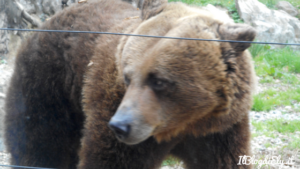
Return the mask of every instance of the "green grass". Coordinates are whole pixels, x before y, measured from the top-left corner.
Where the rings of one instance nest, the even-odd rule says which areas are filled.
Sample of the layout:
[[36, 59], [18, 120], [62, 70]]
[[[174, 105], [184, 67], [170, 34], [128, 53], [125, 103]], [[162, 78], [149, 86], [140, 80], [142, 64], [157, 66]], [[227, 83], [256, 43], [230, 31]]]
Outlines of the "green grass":
[[276, 7], [276, 4], [280, 1], [278, 0], [258, 0], [261, 2], [267, 6], [267, 7], [272, 9], [276, 9], [275, 5]]
[[235, 0], [169, 0], [169, 2], [174, 2], [178, 1], [188, 4], [199, 5], [203, 6], [204, 5], [210, 4], [215, 5], [219, 5], [226, 6], [231, 4], [235, 4]]
[[272, 144], [268, 142], [263, 145], [267, 148], [272, 146]]
[[291, 49], [287, 47], [280, 49], [272, 49], [267, 45], [252, 45], [249, 49], [254, 58], [255, 64], [255, 70], [258, 76], [261, 78], [260, 83], [274, 83], [274, 80], [279, 79], [283, 83], [291, 84], [296, 89], [291, 89], [287, 91], [276, 91], [272, 89], [267, 90], [254, 96], [253, 101], [253, 105], [252, 110], [257, 111], [268, 111], [273, 109], [278, 106], [292, 106], [295, 101], [300, 103], [300, 88], [299, 90], [300, 81], [295, 74], [300, 72], [300, 52]]
[[262, 79], [261, 83], [268, 83], [273, 82], [273, 79], [279, 79], [286, 83], [293, 84], [300, 84], [300, 82], [295, 75], [295, 73], [300, 73], [300, 58], [299, 60], [300, 53], [299, 51], [295, 51], [291, 49], [288, 47], [286, 47], [282, 49], [272, 49], [271, 50], [269, 46], [263, 46], [253, 45], [249, 49], [254, 58], [255, 64], [255, 68], [257, 75], [261, 77]]
[[269, 50], [270, 50], [271, 47], [269, 45], [257, 44], [252, 44], [249, 49], [249, 50], [254, 58], [260, 55], [262, 55]]
[[262, 122], [252, 121], [252, 125], [255, 127], [258, 132], [269, 132], [276, 131], [280, 133], [293, 133], [296, 131], [300, 131], [300, 121], [295, 121], [297, 120], [291, 121], [286, 121], [282, 119], [273, 119], [275, 120], [270, 120]]
[[300, 149], [300, 137], [295, 136], [291, 136], [289, 137], [293, 140], [287, 147], [291, 149]]
[[[300, 52], [298, 51], [292, 50], [291, 48], [287, 47], [286, 47], [282, 49], [266, 49], [264, 46], [264, 49], [257, 49], [257, 51], [250, 49], [250, 52], [254, 54], [252, 55], [256, 58], [254, 60], [259, 63], [265, 63], [262, 69], [274, 67], [285, 70], [288, 72], [296, 73], [300, 73], [300, 58], [299, 60]], [[267, 72], [263, 71], [262, 73], [268, 73], [270, 74], [275, 72]], [[260, 71], [257, 73], [261, 73]]]
[[[287, 121], [280, 119], [273, 119], [275, 120], [270, 120], [262, 122], [252, 121], [252, 125], [256, 128], [257, 132], [252, 134], [252, 137], [256, 137], [258, 136], [265, 135], [266, 137], [277, 138], [278, 136], [279, 135], [274, 133], [278, 132], [282, 134], [288, 135], [289, 141], [288, 145], [283, 147], [283, 148], [287, 148], [292, 150], [299, 149], [300, 149], [300, 139], [299, 135], [297, 135], [293, 134], [297, 131], [300, 131], [300, 121], [295, 121], [297, 120], [291, 121]], [[267, 143], [266, 142], [265, 147], [271, 147], [271, 145]], [[282, 141], [287, 141], [283, 139]]]
[[300, 88], [297, 88], [293, 90], [292, 89], [290, 90], [280, 92], [273, 89], [270, 89], [258, 94], [254, 96], [252, 110], [257, 111], [268, 111], [273, 109], [278, 106], [293, 106], [293, 103], [298, 102], [300, 102]]
[[172, 156], [168, 156], [163, 162], [161, 166], [175, 166], [180, 164], [180, 160], [177, 158]]
[[[2, 59], [1, 58], [3, 56], [0, 56], [1, 61], [0, 59], [0, 64], [5, 64], [6, 62], [6, 60]], [[4, 59], [4, 56], [3, 57]]]
[[260, 136], [263, 134], [264, 136], [272, 138], [277, 138], [278, 136], [273, 132], [269, 132], [271, 131], [263, 130], [265, 131], [255, 132], [257, 133], [252, 133], [251, 136], [252, 138]]
[[[257, 0], [259, 1], [266, 5], [267, 7], [272, 9], [276, 9], [276, 4], [280, 1], [282, 0]], [[293, 6], [299, 9], [300, 9], [300, 1], [298, 0], [284, 0], [290, 2]]]

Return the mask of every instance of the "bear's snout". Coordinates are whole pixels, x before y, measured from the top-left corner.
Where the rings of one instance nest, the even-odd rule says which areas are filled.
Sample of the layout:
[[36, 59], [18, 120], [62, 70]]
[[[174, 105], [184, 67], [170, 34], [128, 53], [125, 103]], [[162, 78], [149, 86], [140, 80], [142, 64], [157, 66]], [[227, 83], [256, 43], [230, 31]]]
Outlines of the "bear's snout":
[[131, 129], [131, 124], [130, 126], [131, 120], [127, 118], [123, 119], [125, 120], [121, 120], [111, 119], [108, 125], [110, 129], [114, 132], [116, 136], [119, 140], [123, 140], [127, 138], [129, 136]]
[[143, 114], [143, 110], [140, 109], [137, 102], [130, 99], [125, 99], [121, 104], [115, 114], [111, 119], [109, 123], [108, 124], [109, 128], [113, 131], [116, 136], [117, 139], [122, 142], [129, 145], [137, 144], [145, 140], [151, 136], [154, 129], [154, 126], [153, 126], [145, 121], [145, 118]]

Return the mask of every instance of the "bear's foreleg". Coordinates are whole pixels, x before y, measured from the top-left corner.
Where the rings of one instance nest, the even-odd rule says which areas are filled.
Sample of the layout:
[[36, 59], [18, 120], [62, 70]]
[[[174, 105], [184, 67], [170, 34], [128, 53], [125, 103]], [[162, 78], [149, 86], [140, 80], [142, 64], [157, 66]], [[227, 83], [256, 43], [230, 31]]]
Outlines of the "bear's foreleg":
[[92, 137], [85, 137], [82, 144], [82, 148], [80, 154], [80, 161], [78, 169], [158, 169], [161, 165], [161, 163], [178, 141], [175, 140], [167, 143], [165, 142], [158, 144], [156, 140], [152, 137], [141, 143], [136, 145], [127, 145], [118, 141], [113, 134], [112, 132], [101, 139], [96, 140], [94, 136], [90, 135]]

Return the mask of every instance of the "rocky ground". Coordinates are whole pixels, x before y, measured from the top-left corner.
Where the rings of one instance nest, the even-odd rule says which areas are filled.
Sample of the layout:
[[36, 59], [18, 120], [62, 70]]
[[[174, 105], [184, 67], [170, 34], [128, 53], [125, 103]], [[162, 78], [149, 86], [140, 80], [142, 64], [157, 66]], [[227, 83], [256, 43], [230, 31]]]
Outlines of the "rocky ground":
[[[268, 166], [261, 166], [256, 165], [255, 168], [266, 168], [270, 169], [289, 168], [300, 168], [300, 154], [299, 150], [289, 150], [285, 149], [286, 145], [290, 142], [292, 138], [287, 135], [275, 132], [276, 137], [274, 138], [268, 137], [264, 135], [254, 137], [252, 140], [252, 150], [256, 160], [262, 159], [273, 156], [280, 157], [283, 162], [288, 162], [289, 159], [291, 164], [282, 164], [284, 165], [276, 164], [272, 164]], [[4, 104], [5, 93], [8, 87], [9, 79], [13, 71], [11, 67], [6, 63], [3, 60], [0, 64], [0, 165], [7, 164], [10, 158], [9, 154], [5, 152], [5, 150], [2, 137], [3, 137], [3, 120], [4, 112], [3, 108]], [[275, 110], [267, 112], [257, 112], [251, 111], [249, 114], [252, 121], [264, 121], [277, 118], [286, 120], [287, 122], [290, 120], [300, 120], [300, 113], [289, 106], [279, 107]], [[284, 90], [290, 87], [279, 82], [274, 84], [259, 84], [258, 89], [258, 93], [266, 89], [273, 88], [280, 90]], [[167, 166], [162, 167], [162, 169], [182, 169], [183, 164], [179, 162], [177, 165], [171, 167]], [[293, 133], [293, 137], [294, 136], [300, 137], [300, 131]], [[257, 131], [253, 125], [251, 128], [252, 133], [256, 133]], [[266, 142], [274, 145], [270, 147], [265, 147]], [[0, 167], [0, 169], [6, 167]]]
[[[290, 150], [286, 148], [290, 143], [293, 139], [291, 134], [284, 134], [277, 132], [271, 132], [276, 137], [269, 137], [265, 135], [261, 135], [254, 137], [251, 141], [252, 147], [252, 151], [255, 156], [257, 160], [275, 157], [279, 157], [285, 164], [270, 164], [266, 166], [262, 166], [261, 168], [266, 169], [272, 169], [295, 168], [300, 168], [300, 155], [299, 150]], [[290, 116], [282, 115], [280, 111], [276, 110], [275, 111], [265, 112], [250, 112], [251, 120], [254, 121], [263, 121], [273, 119], [285, 119], [287, 123], [294, 117], [294, 121], [295, 120], [299, 119], [299, 113], [290, 114]], [[251, 130], [252, 134], [258, 133], [255, 127], [251, 125]], [[300, 137], [300, 131], [296, 131], [298, 132], [293, 133], [293, 137]], [[266, 144], [272, 145], [269, 147], [265, 147]], [[255, 168], [260, 168], [257, 164]]]

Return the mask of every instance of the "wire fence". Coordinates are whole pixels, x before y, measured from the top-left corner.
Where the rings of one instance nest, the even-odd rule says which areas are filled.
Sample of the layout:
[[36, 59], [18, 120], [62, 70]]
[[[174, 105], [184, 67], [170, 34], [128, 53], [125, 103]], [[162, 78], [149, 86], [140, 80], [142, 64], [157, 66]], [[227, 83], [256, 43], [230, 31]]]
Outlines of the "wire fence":
[[107, 32], [103, 32], [85, 31], [78, 31], [60, 30], [50, 30], [32, 29], [24, 29], [6, 28], [0, 28], [0, 30], [15, 31], [19, 31], [38, 32], [43, 32], [62, 33], [76, 33], [95, 34], [105, 34], [114, 35], [133, 36], [139, 37], [156, 38], [174, 39], [183, 40], [187, 40], [206, 41], [227, 42], [234, 43], [244, 43], [259, 44], [278, 45], [287, 45], [300, 46], [300, 43], [286, 43], [268, 42], [263, 42], [245, 41], [226, 40], [211, 39], [207, 39], [191, 38], [176, 37], [160, 36], [147, 35], [133, 34], [117, 33]]
[[34, 167], [23, 166], [13, 165], [1, 165], [0, 163], [0, 166], [5, 167], [9, 167], [20, 168], [33, 169], [57, 169], [55, 168], [48, 168]]

